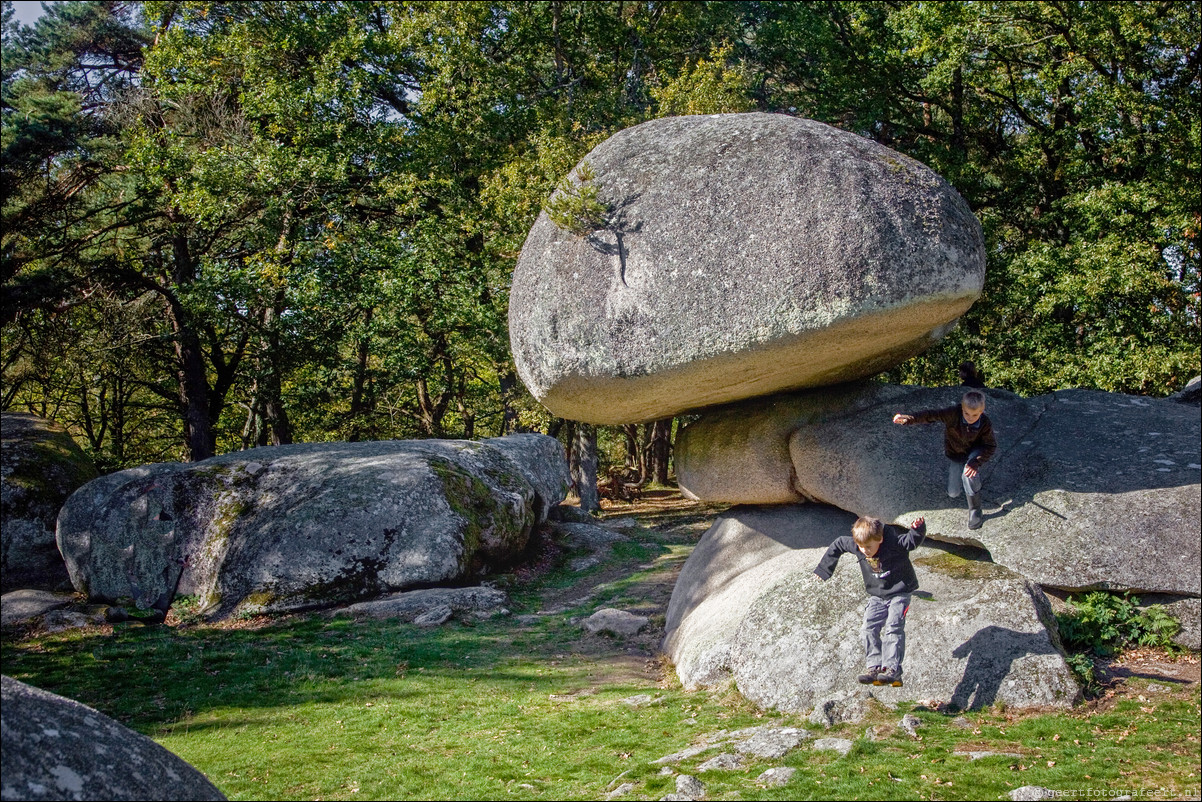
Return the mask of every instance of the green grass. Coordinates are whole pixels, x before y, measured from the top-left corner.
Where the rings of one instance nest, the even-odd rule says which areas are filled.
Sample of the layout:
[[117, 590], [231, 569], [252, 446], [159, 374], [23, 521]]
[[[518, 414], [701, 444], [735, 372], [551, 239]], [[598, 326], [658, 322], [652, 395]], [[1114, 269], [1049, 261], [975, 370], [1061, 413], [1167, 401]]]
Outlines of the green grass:
[[[686, 693], [669, 677], [661, 681], [621, 666], [626, 643], [583, 639], [577, 620], [599, 606], [636, 604], [648, 574], [682, 558], [689, 546], [678, 537], [642, 530], [612, 557], [632, 569], [575, 609], [522, 626], [513, 619], [453, 623], [428, 631], [399, 623], [307, 616], [239, 622], [231, 626], [146, 627], [135, 624], [25, 638], [5, 635], [3, 673], [91, 705], [151, 737], [201, 770], [232, 799], [599, 799], [617, 782], [635, 783], [630, 799], [657, 799], [674, 790], [674, 779], [652, 762], [717, 731], [768, 723], [817, 729], [799, 717], [756, 710], [732, 690]], [[1028, 783], [1059, 789], [1166, 789], [1162, 799], [1199, 795], [1199, 687], [1140, 692], [1148, 682], [1133, 679], [1133, 691], [1101, 709], [1024, 716], [993, 710], [964, 715], [969, 727], [957, 727], [951, 716], [918, 708], [920, 740], [895, 727], [906, 708], [874, 711], [866, 721], [815, 734], [855, 739], [856, 745], [846, 758], [802, 746], [779, 761], [752, 760], [740, 770], [700, 773], [711, 799], [995, 799]], [[513, 595], [516, 614], [538, 610], [534, 589], [569, 588], [573, 579], [560, 571]], [[760, 788], [753, 780], [773, 765], [793, 766], [798, 772], [784, 788]], [[692, 773], [719, 748], [673, 767], [677, 773]], [[658, 703], [635, 708], [623, 700], [636, 694], [653, 694]], [[1019, 752], [971, 761], [956, 751]], [[863, 737], [868, 727], [878, 727], [880, 741]]]

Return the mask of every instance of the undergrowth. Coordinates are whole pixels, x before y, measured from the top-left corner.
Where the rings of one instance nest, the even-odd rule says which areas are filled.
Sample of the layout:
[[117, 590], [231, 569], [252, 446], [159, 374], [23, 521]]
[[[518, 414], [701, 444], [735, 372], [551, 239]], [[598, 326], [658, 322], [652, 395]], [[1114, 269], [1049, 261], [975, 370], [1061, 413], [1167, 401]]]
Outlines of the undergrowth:
[[1095, 695], [1101, 690], [1096, 677], [1093, 657], [1114, 655], [1124, 649], [1138, 646], [1175, 649], [1173, 638], [1180, 629], [1180, 623], [1158, 604], [1140, 608], [1138, 597], [1095, 591], [1071, 599], [1067, 607], [1057, 618], [1061, 639], [1068, 653], [1067, 661], [1088, 695]]

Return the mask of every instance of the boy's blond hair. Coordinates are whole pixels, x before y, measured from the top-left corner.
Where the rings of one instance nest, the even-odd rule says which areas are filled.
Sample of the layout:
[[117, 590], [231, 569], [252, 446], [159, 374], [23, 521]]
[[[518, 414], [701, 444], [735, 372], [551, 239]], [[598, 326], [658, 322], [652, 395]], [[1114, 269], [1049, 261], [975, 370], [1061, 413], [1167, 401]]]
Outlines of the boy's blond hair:
[[858, 546], [867, 546], [870, 542], [883, 541], [883, 523], [878, 519], [867, 517], [861, 517], [853, 524], [852, 531], [853, 539]]
[[976, 390], [972, 390], [965, 393], [962, 397], [961, 403], [964, 408], [971, 409], [983, 409], [985, 406], [985, 398], [984, 394]]

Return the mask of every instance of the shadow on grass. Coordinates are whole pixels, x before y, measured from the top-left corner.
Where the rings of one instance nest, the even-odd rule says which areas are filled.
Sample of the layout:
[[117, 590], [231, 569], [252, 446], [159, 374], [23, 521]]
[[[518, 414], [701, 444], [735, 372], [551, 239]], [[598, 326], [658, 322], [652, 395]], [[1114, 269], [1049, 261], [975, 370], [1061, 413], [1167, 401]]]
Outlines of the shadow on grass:
[[[71, 633], [3, 645], [3, 672], [19, 680], [89, 705], [137, 729], [155, 729], [182, 717], [226, 708], [273, 709], [309, 704], [331, 704], [423, 696], [442, 686], [471, 681], [485, 672], [491, 688], [541, 689], [549, 694], [572, 680], [571, 655], [561, 654], [564, 638], [554, 631], [559, 624], [549, 621], [538, 630], [518, 634], [511, 623], [452, 624], [432, 632], [393, 621], [306, 618], [273, 622], [256, 629], [185, 628], [129, 628], [109, 634]], [[582, 681], [588, 666], [582, 661], [578, 671]], [[554, 664], [555, 672], [539, 673]]]

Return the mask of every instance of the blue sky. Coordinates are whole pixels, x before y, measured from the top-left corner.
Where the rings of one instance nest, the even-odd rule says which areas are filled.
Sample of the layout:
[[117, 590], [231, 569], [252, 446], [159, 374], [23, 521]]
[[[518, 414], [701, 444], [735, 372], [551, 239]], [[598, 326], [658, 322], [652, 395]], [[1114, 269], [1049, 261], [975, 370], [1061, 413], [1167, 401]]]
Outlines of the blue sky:
[[15, 0], [12, 4], [14, 8], [16, 21], [26, 25], [31, 25], [43, 15], [42, 2], [39, 0]]

